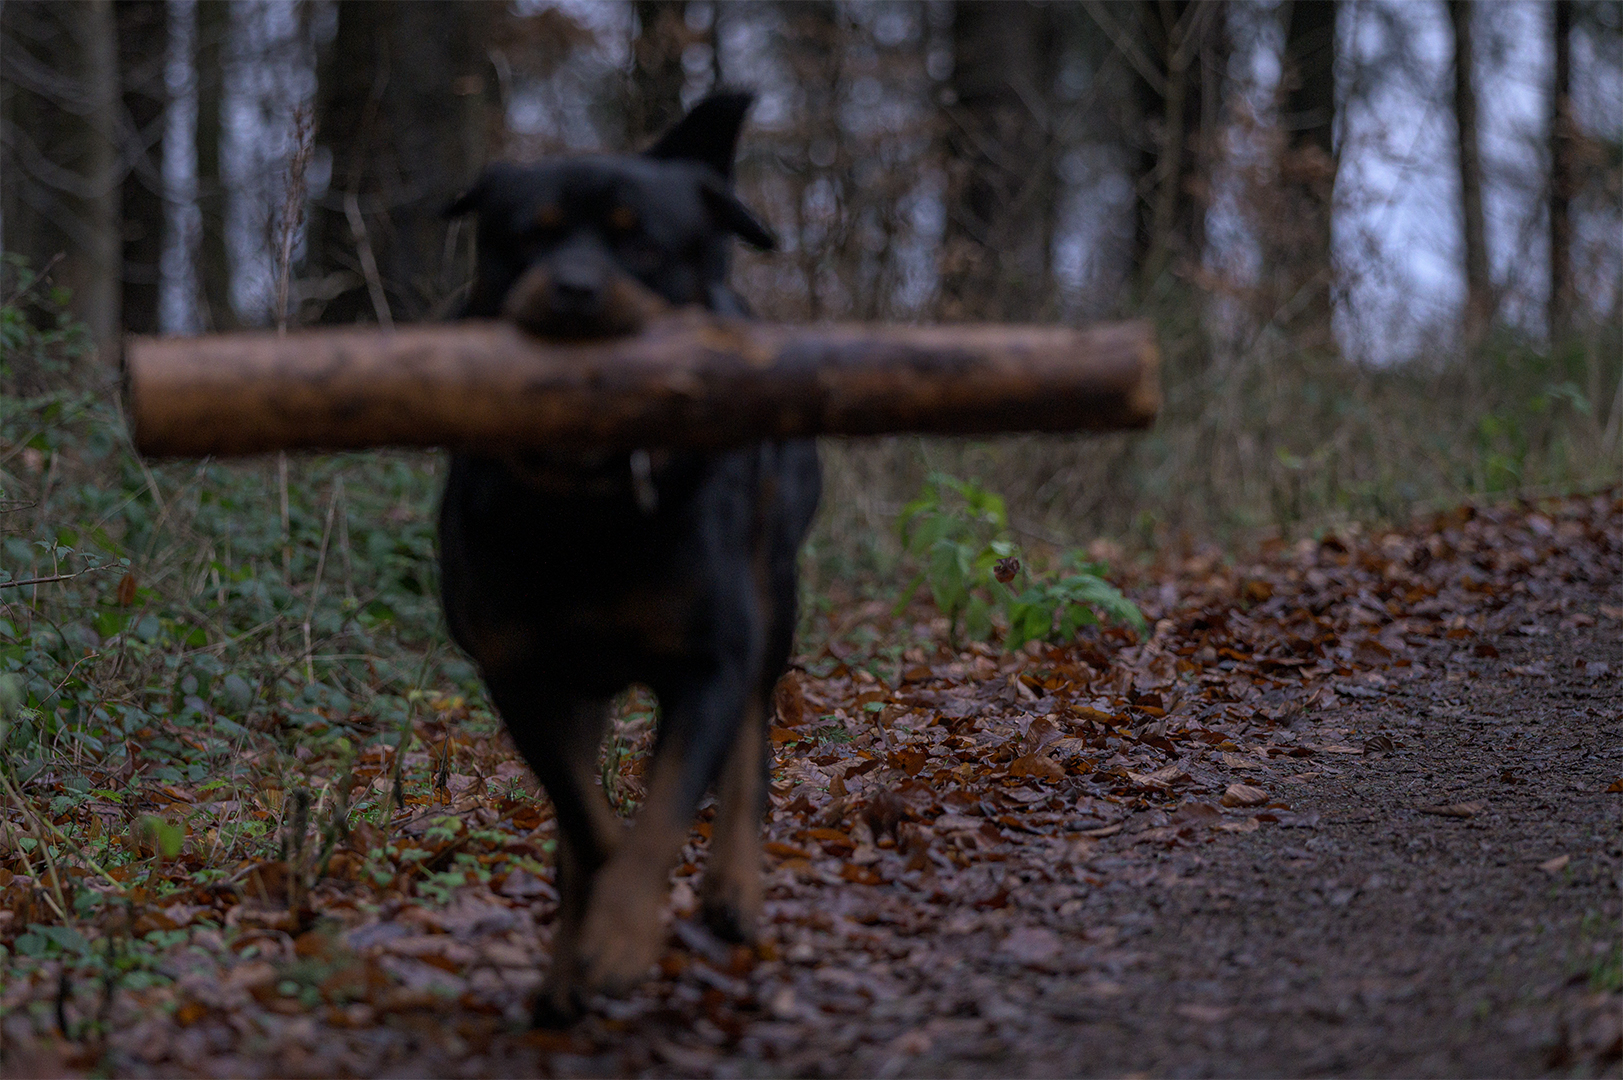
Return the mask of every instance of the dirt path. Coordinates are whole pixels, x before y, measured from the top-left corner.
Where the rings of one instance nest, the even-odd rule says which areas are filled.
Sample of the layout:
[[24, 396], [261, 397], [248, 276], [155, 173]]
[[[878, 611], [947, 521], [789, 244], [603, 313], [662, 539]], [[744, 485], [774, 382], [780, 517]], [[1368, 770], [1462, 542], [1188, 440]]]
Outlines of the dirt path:
[[[1115, 880], [1085, 897], [1072, 922], [1100, 946], [1084, 977], [1020, 975], [996, 964], [970, 962], [965, 996], [982, 1019], [980, 1061], [965, 1060], [962, 1033], [906, 1062], [907, 1074], [1490, 1076], [1619, 1073], [1619, 913], [1623, 906], [1623, 796], [1604, 793], [1623, 773], [1623, 696], [1613, 675], [1588, 679], [1574, 666], [1580, 659], [1623, 671], [1623, 644], [1615, 624], [1515, 640], [1459, 681], [1419, 679], [1377, 704], [1359, 705], [1348, 719], [1359, 731], [1390, 731], [1395, 749], [1344, 758], [1289, 786], [1293, 808], [1318, 824], [1311, 828], [1261, 830], [1221, 843], [1148, 854], [1127, 835], [1105, 842], [1094, 862]], [[1555, 677], [1515, 675], [1511, 667], [1541, 662]], [[990, 935], [963, 954], [992, 953]]]
[[[542, 975], [552, 916], [546, 806], [501, 793], [522, 770], [499, 743], [463, 738], [455, 712], [422, 722], [407, 770], [437, 771], [444, 800], [353, 836], [301, 907], [287, 898], [283, 863], [244, 867], [248, 887], [201, 890], [130, 913], [170, 942], [143, 988], [69, 973], [51, 956], [14, 967], [0, 1003], [5, 1075], [417, 1076], [612, 1075], [819, 1076], [988, 1075], [1623, 1076], [1623, 502], [1617, 494], [1447, 515], [1403, 533], [1326, 537], [1237, 566], [1195, 555], [1137, 585], [1155, 633], [1142, 644], [1112, 630], [1057, 648], [947, 650], [943, 621], [920, 607], [896, 617], [885, 603], [838, 605], [839, 633], [779, 695], [764, 940], [756, 951], [726, 948], [685, 922], [706, 852], [702, 825], [675, 876], [673, 937], [658, 978], [564, 1032], [528, 1032], [526, 1002]], [[634, 799], [649, 729], [627, 722], [616, 793]], [[29, 896], [15, 874], [5, 896]]]

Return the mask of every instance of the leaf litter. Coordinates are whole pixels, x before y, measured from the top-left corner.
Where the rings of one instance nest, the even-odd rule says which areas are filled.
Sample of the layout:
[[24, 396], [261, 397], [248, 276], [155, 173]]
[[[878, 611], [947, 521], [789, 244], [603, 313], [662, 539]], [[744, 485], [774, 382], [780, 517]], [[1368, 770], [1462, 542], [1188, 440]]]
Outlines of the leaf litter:
[[[1198, 552], [1122, 583], [1150, 619], [1146, 631], [1090, 626], [1065, 645], [949, 646], [949, 621], [921, 598], [904, 609], [845, 596], [779, 689], [771, 735], [776, 757], [764, 843], [766, 908], [761, 940], [753, 949], [718, 942], [692, 921], [710, 831], [706, 809], [672, 877], [671, 935], [656, 978], [565, 1032], [526, 1031], [527, 1000], [541, 980], [555, 913], [552, 813], [503, 735], [478, 732], [459, 697], [431, 697], [404, 754], [376, 741], [308, 797], [293, 779], [264, 775], [253, 792], [174, 782], [138, 784], [138, 797], [52, 811], [70, 776], [45, 772], [8, 795], [0, 854], [0, 939], [7, 947], [2, 1026], [8, 1073], [104, 1071], [127, 1075], [634, 1074], [873, 1074], [1167, 1069], [1176, 1058], [1137, 1058], [1124, 1016], [1233, 1032], [1236, 1060], [1292, 1072], [1326, 1065], [1312, 1056], [1245, 1057], [1259, 1019], [1200, 979], [1179, 981], [1145, 935], [1165, 897], [1206, 896], [1207, 916], [1245, 899], [1247, 877], [1335, 869], [1290, 902], [1352, 912], [1391, 892], [1387, 875], [1326, 858], [1330, 831], [1428, 814], [1444, 829], [1490, 828], [1510, 810], [1504, 793], [1552, 782], [1536, 772], [1560, 734], [1522, 730], [1495, 736], [1496, 764], [1394, 778], [1451, 724], [1466, 728], [1495, 696], [1556, 690], [1593, 719], [1571, 735], [1599, 754], [1620, 746], [1617, 623], [1623, 580], [1623, 500], [1613, 493], [1506, 508], [1461, 508], [1402, 532], [1346, 532], [1264, 549], [1245, 565]], [[1591, 974], [1546, 997], [1561, 1016], [1530, 1037], [1547, 1068], [1619, 1068], [1616, 885]], [[653, 730], [646, 701], [622, 709], [604, 779], [618, 805], [633, 807]], [[104, 869], [57, 843], [73, 814], [129, 831], [130, 862]], [[1549, 881], [1620, 873], [1614, 832], [1610, 850], [1521, 853]], [[220, 858], [222, 825], [248, 818], [282, 830], [281, 857]], [[1334, 1022], [1414, 995], [1414, 972], [1386, 980], [1371, 971]], [[414, 777], [386, 820], [333, 829], [334, 808], [400, 787]], [[1617, 821], [1615, 763], [1584, 794]], [[1095, 1057], [1055, 1057], [1054, 1029], [1088, 1036]], [[1353, 771], [1383, 791], [1383, 803], [1351, 816]], [[124, 786], [86, 757], [81, 774], [110, 796]], [[1559, 653], [1579, 635], [1585, 655]]]

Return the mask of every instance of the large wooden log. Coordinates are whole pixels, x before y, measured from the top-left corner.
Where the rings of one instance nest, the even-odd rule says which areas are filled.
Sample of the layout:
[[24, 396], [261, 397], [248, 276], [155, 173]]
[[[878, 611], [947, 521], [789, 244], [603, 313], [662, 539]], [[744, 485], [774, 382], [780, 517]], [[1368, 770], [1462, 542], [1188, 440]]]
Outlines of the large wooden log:
[[1152, 422], [1159, 404], [1157, 349], [1148, 323], [1124, 322], [1084, 328], [984, 324], [922, 327], [874, 325], [783, 326], [682, 311], [660, 316], [634, 336], [574, 344], [544, 341], [506, 322], [458, 322], [384, 330], [362, 327], [180, 338], [135, 337], [126, 344], [126, 378], [136, 447], [152, 456], [241, 455], [275, 450], [437, 445], [508, 450], [545, 447], [716, 447], [764, 438], [826, 434], [1048, 432], [1138, 427]]

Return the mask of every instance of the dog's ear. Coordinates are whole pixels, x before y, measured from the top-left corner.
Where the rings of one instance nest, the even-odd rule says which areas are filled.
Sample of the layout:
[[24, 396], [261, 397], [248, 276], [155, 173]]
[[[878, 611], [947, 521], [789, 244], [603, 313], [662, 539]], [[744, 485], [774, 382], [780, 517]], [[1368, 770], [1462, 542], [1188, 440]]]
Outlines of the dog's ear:
[[705, 180], [701, 186], [701, 195], [718, 224], [758, 248], [771, 249], [776, 245], [774, 236], [729, 190], [737, 141], [753, 95], [746, 92], [722, 92], [706, 97], [644, 153], [654, 160], [696, 162], [707, 166], [719, 176], [719, 181]]
[[486, 180], [488, 173], [479, 178], [474, 184], [444, 207], [441, 212], [441, 217], [448, 219], [460, 217], [478, 210], [482, 204], [487, 190]]
[[440, 215], [445, 218], [456, 218], [482, 209], [493, 188], [504, 179], [519, 171], [517, 166], [505, 162], [497, 162], [486, 167], [473, 185], [444, 207]]
[[775, 238], [768, 228], [757, 219], [732, 192], [720, 183], [707, 181], [701, 185], [701, 193], [708, 209], [720, 225], [752, 245], [763, 250], [770, 250], [775, 247]]
[[705, 97], [645, 152], [645, 156], [658, 160], [689, 160], [707, 165], [726, 179], [731, 179], [737, 141], [748, 109], [754, 96], [746, 92], [722, 92]]

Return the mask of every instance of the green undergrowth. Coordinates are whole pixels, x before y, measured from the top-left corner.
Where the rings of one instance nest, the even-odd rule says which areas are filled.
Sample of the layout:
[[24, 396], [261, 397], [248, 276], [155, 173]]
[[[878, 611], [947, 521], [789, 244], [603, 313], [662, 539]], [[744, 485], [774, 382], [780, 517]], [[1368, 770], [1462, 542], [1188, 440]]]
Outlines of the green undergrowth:
[[[40, 864], [61, 844], [116, 868], [164, 842], [163, 821], [143, 812], [153, 790], [181, 786], [194, 798], [234, 797], [244, 791], [321, 791], [370, 743], [397, 744], [426, 697], [478, 691], [474, 669], [444, 641], [433, 580], [432, 514], [441, 459], [435, 454], [376, 453], [221, 462], [143, 463], [129, 448], [112, 374], [96, 369], [84, 334], [65, 315], [67, 297], [14, 267], [17, 298], [0, 309], [0, 761], [9, 799], [50, 791], [36, 835], [7, 837]], [[275, 852], [277, 823], [245, 814], [210, 831], [207, 860], [216, 865]], [[475, 707], [469, 723], [492, 725], [488, 712]]]
[[1000, 629], [1005, 647], [1014, 650], [1032, 640], [1061, 642], [1074, 639], [1081, 627], [1098, 624], [1102, 617], [1143, 631], [1146, 623], [1139, 609], [1102, 576], [1107, 568], [1075, 551], [1063, 552], [1055, 569], [1042, 573], [1021, 559], [1021, 549], [1010, 533], [1005, 499], [974, 482], [935, 472], [929, 476], [919, 494], [903, 508], [896, 523], [905, 550], [919, 570], [897, 606], [902, 609], [921, 585], [927, 587], [937, 607], [948, 617], [948, 641], [956, 642], [961, 631], [976, 640], [988, 640]]
[[1006, 498], [1013, 538], [1055, 551], [1101, 542], [1137, 558], [1209, 544], [1241, 550], [1263, 539], [1317, 536], [1352, 523], [1405, 525], [1415, 516], [1462, 504], [1593, 490], [1623, 476], [1623, 333], [1615, 323], [1595, 326], [1554, 345], [1503, 329], [1469, 352], [1443, 351], [1381, 366], [1361, 364], [1266, 333], [1224, 343], [1198, 324], [1202, 297], [1182, 294], [1177, 302], [1139, 313], [1154, 320], [1160, 344], [1163, 403], [1156, 425], [1144, 432], [1079, 435], [1015, 435], [986, 439], [903, 436], [868, 440], [824, 440], [826, 505], [811, 539], [812, 573], [828, 579], [895, 572], [906, 547], [890, 525], [933, 473], [972, 478]]

